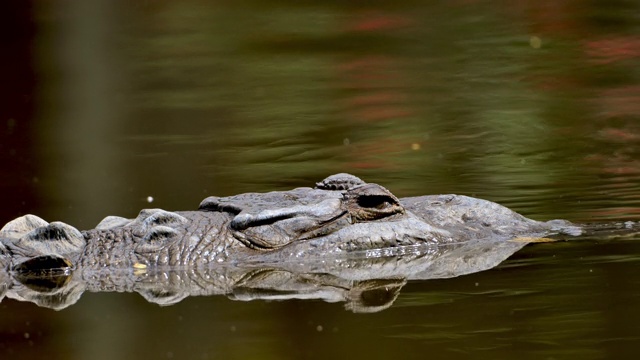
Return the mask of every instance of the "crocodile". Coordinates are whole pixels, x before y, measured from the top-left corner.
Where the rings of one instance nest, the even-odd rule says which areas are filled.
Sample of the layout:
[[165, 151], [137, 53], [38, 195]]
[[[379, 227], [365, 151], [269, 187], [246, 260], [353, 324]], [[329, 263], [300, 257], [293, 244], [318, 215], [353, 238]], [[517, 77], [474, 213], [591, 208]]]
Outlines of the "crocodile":
[[174, 305], [189, 297], [202, 296], [225, 296], [232, 300], [246, 301], [255, 300], [281, 301], [294, 299], [317, 300], [334, 303], [342, 301], [347, 310], [359, 313], [379, 312], [391, 306], [399, 295], [401, 290], [408, 281], [417, 280], [445, 279], [488, 270], [498, 265], [528, 243], [524, 241], [512, 241], [477, 239], [459, 243], [437, 244], [405, 247], [405, 251], [396, 251], [393, 255], [313, 259], [302, 262], [285, 262], [266, 266], [262, 264], [220, 264], [213, 266], [190, 269], [161, 268], [100, 270], [82, 269], [46, 277], [35, 277], [23, 272], [0, 272], [0, 302], [5, 298], [32, 303], [59, 311], [77, 303], [84, 292], [136, 292], [149, 302], [164, 306]]
[[460, 195], [434, 195], [398, 198], [383, 186], [366, 182], [351, 174], [335, 174], [319, 182], [315, 186], [263, 193], [249, 193], [226, 197], [209, 196], [201, 202], [197, 210], [172, 212], [159, 209], [144, 209], [133, 219], [109, 215], [93, 229], [82, 231], [62, 222], [49, 223], [34, 215], [25, 215], [6, 224], [0, 231], [0, 266], [13, 272], [38, 275], [57, 269], [138, 269], [172, 267], [190, 268], [209, 267], [215, 264], [274, 264], [324, 258], [346, 257], [364, 253], [369, 256], [420, 245], [461, 243], [473, 240], [508, 240], [516, 238], [540, 238], [563, 234], [577, 235], [582, 232], [581, 227], [564, 220], [538, 221], [530, 219], [494, 202]]

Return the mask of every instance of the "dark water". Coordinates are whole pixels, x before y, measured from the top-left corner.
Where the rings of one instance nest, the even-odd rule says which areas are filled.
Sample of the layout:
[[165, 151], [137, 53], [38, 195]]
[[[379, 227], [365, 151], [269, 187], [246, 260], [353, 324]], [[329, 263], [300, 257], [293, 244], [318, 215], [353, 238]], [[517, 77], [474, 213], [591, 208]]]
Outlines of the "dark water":
[[[27, 213], [89, 229], [109, 213], [133, 218], [141, 208], [192, 209], [206, 196], [309, 186], [332, 172], [349, 172], [385, 186], [399, 196], [457, 192], [497, 201], [535, 219], [565, 218], [577, 222], [640, 220], [640, 5], [634, 1], [506, 1], [394, 2], [197, 1], [93, 2], [10, 1], [2, 33], [2, 106], [0, 122], [0, 224]], [[58, 312], [6, 298], [0, 303], [0, 357], [68, 359], [201, 358], [443, 358], [620, 359], [636, 353], [640, 337], [640, 237], [529, 245], [495, 269], [452, 279], [408, 282], [390, 308], [374, 314], [354, 314], [340, 304], [317, 301], [234, 301], [224, 297], [190, 297], [168, 308], [149, 303], [136, 293], [85, 293], [75, 305]]]

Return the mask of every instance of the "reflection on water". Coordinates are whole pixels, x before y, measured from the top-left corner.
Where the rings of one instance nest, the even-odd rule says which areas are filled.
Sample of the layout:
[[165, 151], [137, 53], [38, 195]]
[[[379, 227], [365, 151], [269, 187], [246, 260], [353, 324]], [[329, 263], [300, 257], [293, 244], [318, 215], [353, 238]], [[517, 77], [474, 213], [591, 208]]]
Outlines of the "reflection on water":
[[506, 241], [502, 240], [483, 239], [459, 243], [439, 245], [429, 244], [399, 247], [377, 251], [354, 252], [345, 257], [335, 256], [322, 260], [307, 259], [291, 262], [266, 263], [262, 262], [233, 265], [215, 265], [187, 269], [177, 268], [96, 269], [79, 267], [75, 269], [54, 269], [47, 275], [16, 271], [0, 273], [0, 285], [4, 286], [0, 295], [0, 301], [5, 297], [21, 301], [28, 301], [44, 307], [60, 310], [76, 303], [84, 292], [137, 292], [150, 302], [165, 306], [177, 304], [190, 296], [225, 295], [232, 299], [245, 301], [254, 300], [321, 300], [329, 302], [344, 302], [347, 309], [359, 313], [371, 313], [381, 311], [391, 306], [408, 280], [424, 280], [450, 278], [486, 270], [496, 266], [528, 243], [521, 240]]
[[[0, 121], [0, 191], [3, 202], [0, 224], [28, 212], [90, 229], [108, 213], [132, 217], [141, 208], [191, 209], [205, 196], [306, 186], [329, 174], [346, 171], [384, 185], [399, 196], [458, 192], [497, 201], [535, 219], [567, 218], [574, 221], [637, 220], [640, 212], [639, 43], [636, 2], [511, 1], [491, 2], [386, 3], [221, 1], [214, 4], [198, 0], [115, 3], [110, 1], [52, 2], [32, 0], [8, 7], [15, 20], [3, 23], [12, 38], [2, 67], [11, 83], [3, 93], [6, 115]], [[172, 307], [158, 308], [134, 294], [84, 294], [79, 303], [59, 313], [6, 299], [0, 305], [0, 356], [81, 358], [200, 357], [263, 357], [318, 358], [350, 356], [424, 358], [426, 349], [431, 357], [542, 358], [626, 358], [639, 338], [636, 282], [638, 238], [529, 246], [494, 270], [451, 279], [408, 283], [391, 308], [377, 314], [359, 315], [322, 302], [235, 302], [222, 298], [189, 298]]]

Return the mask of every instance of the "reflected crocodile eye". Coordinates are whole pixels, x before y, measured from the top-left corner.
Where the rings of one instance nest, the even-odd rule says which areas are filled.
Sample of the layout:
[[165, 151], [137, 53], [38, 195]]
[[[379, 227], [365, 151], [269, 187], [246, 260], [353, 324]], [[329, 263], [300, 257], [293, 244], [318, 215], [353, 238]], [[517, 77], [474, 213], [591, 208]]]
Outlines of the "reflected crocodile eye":
[[358, 197], [357, 202], [360, 207], [366, 208], [370, 208], [383, 209], [397, 202], [394, 199], [388, 196], [380, 195], [371, 195], [369, 196], [362, 196]]

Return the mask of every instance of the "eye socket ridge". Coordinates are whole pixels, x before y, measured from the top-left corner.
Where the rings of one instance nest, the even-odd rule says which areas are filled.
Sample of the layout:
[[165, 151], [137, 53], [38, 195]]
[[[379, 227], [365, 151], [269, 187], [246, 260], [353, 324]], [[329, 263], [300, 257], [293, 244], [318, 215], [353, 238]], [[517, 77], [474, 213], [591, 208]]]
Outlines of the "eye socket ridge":
[[393, 198], [389, 196], [383, 195], [364, 195], [357, 198], [357, 205], [363, 208], [368, 208], [383, 209], [391, 205], [397, 205], [397, 201]]

